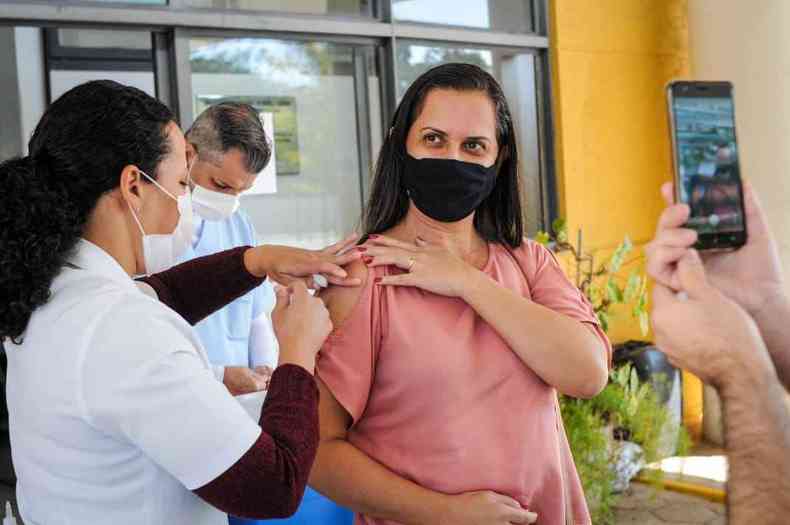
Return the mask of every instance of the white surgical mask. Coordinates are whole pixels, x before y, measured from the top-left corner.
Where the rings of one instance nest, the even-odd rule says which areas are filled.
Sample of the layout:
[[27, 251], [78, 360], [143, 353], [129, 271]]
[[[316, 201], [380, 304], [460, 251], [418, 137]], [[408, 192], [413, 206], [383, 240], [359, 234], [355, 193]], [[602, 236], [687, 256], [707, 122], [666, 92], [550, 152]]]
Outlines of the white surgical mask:
[[192, 195], [192, 201], [195, 213], [207, 221], [219, 221], [227, 219], [237, 211], [240, 205], [239, 196], [209, 190], [199, 185], [195, 185]]
[[176, 197], [145, 173], [141, 171], [139, 172], [148, 179], [172, 199], [176, 200], [179, 213], [179, 220], [173, 232], [169, 234], [146, 234], [139, 218], [129, 204], [130, 210], [142, 234], [143, 253], [146, 275], [157, 273], [168, 269], [174, 265], [179, 257], [184, 254], [191, 244], [193, 228], [193, 222], [191, 196], [188, 191], [183, 195]]

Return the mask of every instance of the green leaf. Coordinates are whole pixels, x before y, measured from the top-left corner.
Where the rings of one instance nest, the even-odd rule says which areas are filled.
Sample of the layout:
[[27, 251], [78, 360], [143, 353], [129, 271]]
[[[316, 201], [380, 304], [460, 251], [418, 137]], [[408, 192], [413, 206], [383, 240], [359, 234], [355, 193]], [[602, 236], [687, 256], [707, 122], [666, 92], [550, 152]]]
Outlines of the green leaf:
[[647, 335], [649, 331], [649, 316], [647, 311], [642, 311], [639, 315], [640, 330], [643, 336]]
[[618, 304], [623, 303], [624, 298], [623, 293], [621, 289], [613, 279], [609, 279], [607, 283], [607, 294], [610, 302]]
[[635, 300], [641, 288], [641, 278], [638, 270], [634, 268], [631, 272], [628, 278], [626, 287], [624, 293], [624, 298], [625, 302], [631, 302]]
[[647, 289], [647, 278], [643, 276], [637, 301], [637, 307], [641, 310], [646, 310], [648, 298]]
[[535, 241], [540, 244], [544, 246], [546, 246], [550, 243], [551, 239], [549, 234], [543, 231], [539, 231], [536, 235], [535, 237]]
[[612, 273], [617, 273], [621, 268], [627, 254], [631, 252], [633, 248], [633, 244], [628, 236], [626, 236], [623, 241], [614, 252], [608, 263], [608, 270]]
[[598, 318], [601, 324], [601, 327], [604, 332], [608, 332], [609, 328], [609, 314], [603, 311], [601, 311], [597, 313]]
[[566, 219], [562, 218], [558, 218], [553, 221], [552, 226], [552, 230], [557, 237], [563, 232], [567, 238], [567, 223]]
[[631, 368], [631, 371], [629, 379], [629, 384], [631, 392], [637, 393], [639, 387], [639, 380], [637, 372], [635, 368]]
[[563, 218], [557, 218], [552, 224], [552, 230], [558, 242], [563, 243], [568, 241], [567, 225], [567, 221]]
[[631, 366], [630, 364], [626, 364], [618, 370], [616, 379], [616, 383], [622, 387], [626, 389], [630, 375]]

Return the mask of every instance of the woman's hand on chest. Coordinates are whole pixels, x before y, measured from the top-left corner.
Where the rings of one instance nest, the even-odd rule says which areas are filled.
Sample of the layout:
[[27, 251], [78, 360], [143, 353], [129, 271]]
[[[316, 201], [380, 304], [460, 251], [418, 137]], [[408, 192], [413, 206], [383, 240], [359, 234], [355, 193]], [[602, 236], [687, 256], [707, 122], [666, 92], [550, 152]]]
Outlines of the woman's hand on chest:
[[376, 279], [376, 284], [383, 286], [405, 286], [416, 287], [442, 296], [463, 298], [469, 286], [473, 285], [477, 277], [483, 274], [476, 267], [450, 251], [445, 245], [432, 244], [419, 240], [412, 244], [381, 235], [371, 235], [365, 245], [358, 248], [362, 253], [363, 259], [368, 267], [387, 266], [396, 266], [406, 273], [385, 276]]

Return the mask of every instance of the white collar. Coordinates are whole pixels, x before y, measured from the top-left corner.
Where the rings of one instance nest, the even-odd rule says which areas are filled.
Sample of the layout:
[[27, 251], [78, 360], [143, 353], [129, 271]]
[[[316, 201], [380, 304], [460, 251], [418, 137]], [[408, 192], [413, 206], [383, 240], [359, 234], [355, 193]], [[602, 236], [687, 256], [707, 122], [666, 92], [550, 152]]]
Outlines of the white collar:
[[193, 224], [194, 226], [192, 240], [192, 246], [193, 250], [196, 249], [202, 237], [205, 222], [203, 218], [195, 214], [193, 217]]
[[136, 289], [136, 287], [133, 280], [120, 265], [117, 260], [104, 250], [95, 244], [83, 238], [78, 241], [74, 254], [68, 262], [79, 269], [100, 274], [114, 281]]

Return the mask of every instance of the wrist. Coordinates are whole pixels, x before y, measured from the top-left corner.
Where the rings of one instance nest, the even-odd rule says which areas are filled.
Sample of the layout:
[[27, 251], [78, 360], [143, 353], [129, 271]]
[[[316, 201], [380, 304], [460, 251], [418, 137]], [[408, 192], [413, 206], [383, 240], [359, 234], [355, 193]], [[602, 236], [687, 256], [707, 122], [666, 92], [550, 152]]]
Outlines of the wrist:
[[420, 513], [417, 520], [418, 525], [452, 525], [448, 518], [448, 511], [452, 504], [450, 496], [440, 493], [432, 493], [429, 500], [418, 507]]
[[767, 293], [763, 298], [750, 308], [746, 309], [749, 314], [755, 321], [761, 331], [766, 326], [773, 324], [773, 321], [778, 320], [783, 323], [787, 321], [790, 310], [790, 301], [782, 288], [774, 288], [771, 292]]
[[486, 284], [490, 280], [486, 274], [476, 268], [469, 266], [468, 271], [463, 275], [459, 297], [466, 302], [471, 304], [482, 289], [484, 289]]
[[771, 384], [778, 381], [778, 376], [763, 344], [749, 345], [739, 350], [739, 359], [728, 365], [715, 386], [721, 395], [723, 400], [732, 400], [743, 396], [745, 392], [757, 392]]
[[299, 366], [307, 370], [310, 374], [314, 374], [316, 363], [316, 352], [312, 352], [302, 349], [299, 345], [295, 344], [284, 343], [284, 344], [280, 346], [280, 354], [278, 364], [279, 366], [287, 364], [291, 364]]
[[267, 246], [259, 246], [246, 250], [244, 253], [243, 260], [245, 268], [249, 273], [259, 278], [265, 278], [269, 273], [269, 262], [267, 254]]

